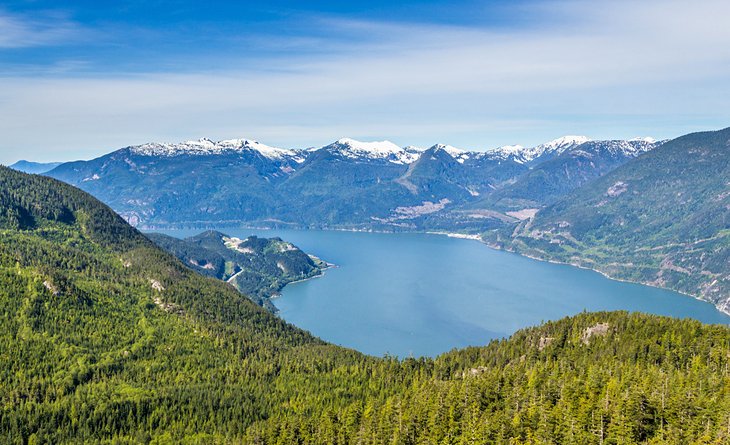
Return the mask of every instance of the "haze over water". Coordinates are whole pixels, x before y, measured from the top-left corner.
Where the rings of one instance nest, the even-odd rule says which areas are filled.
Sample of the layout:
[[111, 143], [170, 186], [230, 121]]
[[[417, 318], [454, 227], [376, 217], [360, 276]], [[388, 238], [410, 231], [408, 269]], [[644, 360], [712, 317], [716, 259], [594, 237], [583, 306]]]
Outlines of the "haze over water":
[[[703, 322], [730, 324], [730, 317], [718, 311], [712, 305], [672, 291], [610, 280], [595, 272], [568, 266], [537, 261], [514, 254], [493, 250], [475, 241], [424, 234], [390, 234], [328, 231], [260, 230], [225, 228], [224, 233], [243, 238], [253, 234], [264, 237], [278, 236], [337, 266], [322, 277], [288, 285], [274, 303], [280, 310], [281, 317], [327, 341], [374, 355], [433, 356], [454, 348], [486, 344], [492, 339], [508, 336], [519, 329], [585, 311], [626, 310], [697, 319]], [[179, 237], [197, 234], [194, 230], [164, 232]]]

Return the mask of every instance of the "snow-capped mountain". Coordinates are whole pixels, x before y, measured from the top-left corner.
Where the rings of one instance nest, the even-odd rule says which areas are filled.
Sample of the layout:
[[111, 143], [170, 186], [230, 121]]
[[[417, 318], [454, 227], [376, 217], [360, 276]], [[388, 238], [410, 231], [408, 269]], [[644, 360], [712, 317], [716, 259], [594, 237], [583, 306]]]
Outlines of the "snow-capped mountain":
[[495, 156], [505, 159], [509, 159], [522, 164], [528, 164], [538, 160], [542, 160], [549, 156], [551, 157], [556, 156], [570, 149], [591, 140], [585, 136], [575, 136], [571, 135], [561, 137], [545, 143], [532, 147], [525, 147], [521, 145], [508, 145], [486, 151]]
[[395, 144], [387, 140], [383, 141], [363, 142], [348, 138], [342, 138], [333, 143], [314, 151], [323, 150], [340, 157], [356, 160], [376, 160], [385, 161], [396, 164], [409, 164], [418, 159], [422, 150], [415, 147], [410, 147], [402, 148]]
[[614, 140], [592, 141], [588, 144], [573, 147], [569, 152], [575, 155], [584, 155], [588, 157], [599, 155], [609, 155], [617, 157], [632, 158], [651, 150], [661, 144], [649, 136], [644, 138], [636, 138], [628, 140]]
[[642, 154], [661, 144], [650, 138], [639, 138], [630, 140], [613, 140], [587, 141], [577, 145], [571, 145], [570, 142], [543, 144], [550, 145], [538, 158], [539, 162], [529, 166], [530, 170], [519, 176], [517, 180], [494, 192], [490, 198], [493, 205], [509, 206], [516, 202], [521, 206], [528, 204], [537, 207], [554, 202], [573, 190], [607, 173]]
[[148, 156], [171, 157], [183, 155], [192, 155], [196, 156], [209, 155], [217, 155], [231, 153], [256, 152], [267, 158], [277, 160], [288, 158], [302, 162], [304, 157], [300, 151], [268, 146], [257, 141], [246, 139], [234, 139], [215, 142], [205, 137], [195, 141], [187, 141], [180, 143], [150, 143], [129, 147], [130, 152], [137, 155]]
[[637, 137], [627, 140], [630, 142], [635, 142], [637, 141], [642, 142], [653, 143], [657, 143], [658, 141], [652, 137]]
[[471, 157], [473, 153], [454, 147], [450, 145], [442, 144], [437, 144], [432, 147], [435, 151], [441, 150], [449, 154], [453, 159], [462, 164]]
[[[128, 147], [130, 153], [143, 156], [161, 157], [217, 155], [235, 153], [256, 153], [273, 161], [287, 161], [301, 164], [310, 154], [323, 150], [340, 158], [361, 161], [377, 161], [395, 164], [408, 165], [419, 159], [425, 149], [413, 146], [401, 147], [387, 140], [381, 141], [364, 142], [349, 138], [343, 138], [323, 147], [316, 147], [305, 149], [287, 149], [270, 146], [251, 139], [231, 139], [216, 142], [206, 138], [176, 143], [148, 143], [136, 146]], [[467, 151], [445, 144], [436, 144], [432, 148], [442, 150], [462, 165], [469, 160], [483, 160], [512, 161], [529, 167], [548, 160], [590, 141], [586, 136], [565, 136], [533, 147], [525, 147], [521, 145], [508, 145], [484, 151]], [[622, 141], [611, 141], [615, 146], [613, 150], [622, 152], [626, 155], [635, 155], [653, 148], [657, 143], [652, 137], [643, 137]]]
[[[533, 147], [515, 145], [484, 151], [467, 151], [443, 143], [425, 149], [411, 146], [401, 147], [390, 141], [363, 142], [346, 137], [319, 148], [297, 149], [276, 148], [250, 139], [229, 139], [216, 142], [207, 138], [179, 143], [150, 143], [123, 148], [96, 159], [62, 164], [47, 174], [93, 193], [135, 224], [161, 225], [192, 221], [214, 223], [218, 221], [281, 222], [308, 225], [356, 225], [367, 228], [375, 221], [389, 221], [396, 209], [422, 209], [441, 202], [446, 212], [463, 205], [471, 206], [473, 218], [457, 212], [455, 217], [481, 228], [494, 217], [493, 211], [518, 210], [523, 207], [539, 208], [657, 145], [651, 138], [638, 138], [627, 141], [590, 141], [584, 136], [567, 136]], [[398, 224], [416, 224], [397, 217]], [[429, 225], [439, 219], [431, 214]]]

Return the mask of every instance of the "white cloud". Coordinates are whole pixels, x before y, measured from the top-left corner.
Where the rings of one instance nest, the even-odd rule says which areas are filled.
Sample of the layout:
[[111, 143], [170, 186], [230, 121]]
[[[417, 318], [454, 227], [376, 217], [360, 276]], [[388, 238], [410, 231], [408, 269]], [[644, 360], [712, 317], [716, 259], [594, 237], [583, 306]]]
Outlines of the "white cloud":
[[59, 14], [44, 14], [40, 16], [36, 16], [13, 14], [0, 10], [0, 49], [22, 48], [42, 46], [49, 46], [63, 44], [78, 37], [82, 29], [79, 25]]
[[184, 74], [158, 73], [88, 77], [7, 78], [0, 80], [0, 161], [32, 156], [34, 147], [52, 147], [75, 152], [34, 153], [37, 159], [97, 155], [116, 147], [152, 139], [176, 140], [194, 137], [252, 137], [275, 145], [302, 146], [323, 144], [342, 136], [385, 138], [404, 144], [427, 145], [436, 141], [481, 148], [511, 143], [527, 145], [567, 133], [587, 133], [594, 137], [628, 137], [643, 133], [665, 138], [696, 129], [730, 124], [730, 85], [730, 27], [726, 26], [730, 3], [717, 1], [693, 2], [669, 1], [631, 2], [550, 2], [534, 8], [540, 19], [531, 29], [487, 29], [414, 24], [380, 23], [326, 19], [326, 26], [363, 37], [358, 43], [315, 54], [269, 58], [238, 65], [234, 55], [227, 57], [224, 70], [212, 71], [208, 65]]

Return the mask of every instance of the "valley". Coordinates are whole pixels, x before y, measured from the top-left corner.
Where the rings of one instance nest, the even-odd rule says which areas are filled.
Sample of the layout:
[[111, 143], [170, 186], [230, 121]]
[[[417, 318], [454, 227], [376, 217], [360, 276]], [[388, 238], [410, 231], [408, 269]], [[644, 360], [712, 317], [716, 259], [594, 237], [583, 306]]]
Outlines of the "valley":
[[[269, 313], [225, 283], [197, 273], [163, 251], [94, 197], [61, 182], [0, 167], [0, 309], [1, 325], [0, 435], [7, 444], [50, 443], [271, 443], [329, 444], [338, 443], [387, 443], [406, 436], [414, 443], [472, 440], [482, 443], [525, 441], [536, 435], [556, 443], [645, 442], [651, 440], [680, 443], [707, 436], [726, 442], [730, 400], [727, 383], [729, 327], [703, 324], [697, 321], [622, 312], [585, 313], [515, 332], [509, 339], [490, 341], [487, 345], [451, 351], [434, 358], [377, 358], [327, 343]], [[448, 241], [481, 248], [477, 243], [434, 236], [433, 240]], [[596, 428], [605, 428], [605, 435], [595, 435]], [[293, 285], [325, 283], [326, 279]]]
[[9, 0], [0, 9], [0, 445], [730, 445], [730, 126], [730, 26], [730, 2], [509, 0], [302, 1], [89, 1]]
[[443, 232], [482, 237], [488, 246], [534, 257], [594, 269], [610, 277], [671, 289], [711, 302], [724, 312], [730, 307], [730, 260], [727, 241], [730, 187], [722, 178], [728, 177], [728, 129], [691, 134], [667, 142], [647, 138], [593, 141], [581, 136], [566, 136], [534, 147], [508, 146], [479, 151], [467, 151], [439, 143], [429, 148], [401, 147], [388, 141], [367, 143], [345, 138], [323, 147], [303, 150], [277, 148], [247, 139], [216, 141], [205, 139], [177, 144], [152, 143], [124, 148], [93, 160], [65, 163], [45, 173], [88, 191], [111, 206], [130, 223], [144, 229], [207, 228], [228, 225], [255, 227], [396, 232]]

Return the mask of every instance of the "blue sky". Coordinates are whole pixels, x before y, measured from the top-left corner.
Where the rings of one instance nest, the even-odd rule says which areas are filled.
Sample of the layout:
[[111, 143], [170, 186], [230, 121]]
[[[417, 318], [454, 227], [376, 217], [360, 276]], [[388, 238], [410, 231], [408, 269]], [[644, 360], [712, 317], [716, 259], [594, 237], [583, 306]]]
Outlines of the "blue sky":
[[222, 2], [114, 1], [27, 1], [0, 2], [0, 163], [11, 163], [21, 158], [42, 161], [92, 158], [123, 146], [151, 141], [171, 142], [206, 137], [213, 139], [248, 138], [283, 147], [320, 146], [345, 136], [364, 140], [387, 139], [401, 145], [426, 146], [441, 142], [468, 149], [483, 149], [509, 144], [533, 145], [566, 134], [584, 134], [592, 138], [673, 137], [689, 132], [730, 126], [730, 27], [726, 25], [730, 2], [657, 0], [630, 1], [377, 1], [365, 2], [315, 1]]

